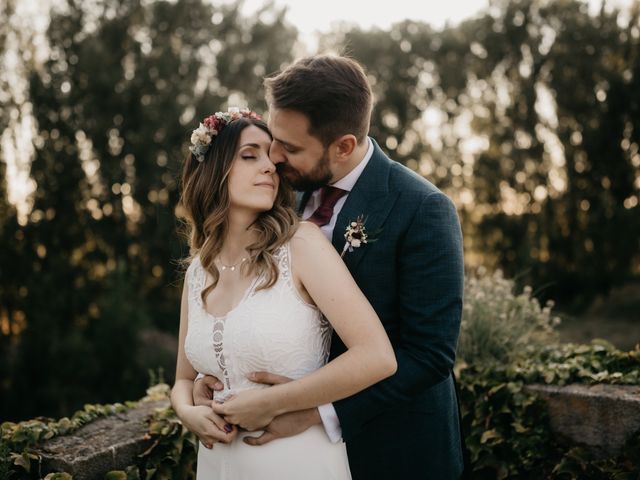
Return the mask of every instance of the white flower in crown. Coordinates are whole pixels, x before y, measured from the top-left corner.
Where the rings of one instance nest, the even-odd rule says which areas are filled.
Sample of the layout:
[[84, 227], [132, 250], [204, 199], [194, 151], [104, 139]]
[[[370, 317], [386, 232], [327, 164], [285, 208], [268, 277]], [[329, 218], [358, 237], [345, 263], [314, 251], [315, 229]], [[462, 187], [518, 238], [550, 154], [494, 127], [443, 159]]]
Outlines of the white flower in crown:
[[211, 143], [212, 135], [216, 135], [217, 131], [213, 130], [210, 134], [206, 126], [204, 124], [200, 123], [199, 127], [192, 132], [191, 139], [191, 143], [195, 145], [197, 144], [208, 145]]

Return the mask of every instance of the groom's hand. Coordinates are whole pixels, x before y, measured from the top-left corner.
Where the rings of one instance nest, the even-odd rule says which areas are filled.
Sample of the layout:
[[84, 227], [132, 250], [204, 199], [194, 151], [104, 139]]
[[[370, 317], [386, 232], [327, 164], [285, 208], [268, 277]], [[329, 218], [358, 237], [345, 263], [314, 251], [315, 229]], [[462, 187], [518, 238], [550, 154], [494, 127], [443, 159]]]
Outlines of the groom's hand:
[[[270, 442], [274, 439], [292, 436], [303, 432], [313, 425], [321, 423], [321, 419], [319, 414], [317, 408], [304, 410], [287, 413], [274, 418], [270, 424], [263, 428], [264, 432], [259, 437], [245, 437], [243, 440], [246, 444], [256, 446], [263, 445]], [[292, 381], [290, 378], [268, 372], [253, 372], [248, 377], [252, 382], [270, 385], [282, 384]]]
[[193, 386], [193, 401], [195, 406], [210, 406], [213, 396], [213, 391], [223, 390], [224, 386], [215, 376], [206, 375], [195, 382]]
[[263, 428], [264, 432], [260, 436], [256, 437], [247, 436], [242, 439], [247, 445], [258, 446], [263, 445], [270, 442], [274, 439], [292, 436], [303, 432], [312, 426], [321, 423], [321, 419], [319, 414], [317, 408], [286, 413], [275, 418], [270, 424]]
[[286, 383], [292, 381], [292, 379], [287, 377], [275, 374], [268, 372], [253, 372], [248, 375], [248, 379], [256, 383], [271, 385], [281, 384]]

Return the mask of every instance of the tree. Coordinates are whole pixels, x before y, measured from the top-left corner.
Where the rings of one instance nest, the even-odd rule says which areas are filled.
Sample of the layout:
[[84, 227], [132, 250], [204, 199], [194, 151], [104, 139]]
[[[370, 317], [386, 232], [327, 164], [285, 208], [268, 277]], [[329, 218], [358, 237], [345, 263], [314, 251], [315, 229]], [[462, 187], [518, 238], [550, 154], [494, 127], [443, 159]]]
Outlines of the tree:
[[[187, 253], [184, 241], [178, 234], [174, 209], [178, 199], [178, 178], [190, 131], [207, 114], [237, 102], [265, 108], [260, 88], [262, 74], [278, 69], [289, 57], [296, 32], [284, 23], [283, 12], [268, 4], [256, 19], [243, 18], [236, 3], [219, 7], [196, 0], [145, 2], [126, 0], [99, 2], [91, 6], [71, 1], [63, 13], [52, 13], [49, 30], [50, 60], [31, 76], [30, 98], [38, 126], [35, 157], [30, 170], [37, 187], [31, 220], [20, 230], [25, 237], [26, 276], [6, 282], [28, 292], [19, 305], [26, 319], [26, 329], [20, 333], [18, 355], [11, 374], [12, 395], [0, 414], [20, 417], [69, 414], [84, 403], [94, 401], [107, 402], [139, 397], [144, 391], [147, 368], [156, 368], [139, 355], [142, 329], [155, 328], [177, 334], [182, 274], [176, 264]], [[173, 365], [162, 365], [172, 372]]]

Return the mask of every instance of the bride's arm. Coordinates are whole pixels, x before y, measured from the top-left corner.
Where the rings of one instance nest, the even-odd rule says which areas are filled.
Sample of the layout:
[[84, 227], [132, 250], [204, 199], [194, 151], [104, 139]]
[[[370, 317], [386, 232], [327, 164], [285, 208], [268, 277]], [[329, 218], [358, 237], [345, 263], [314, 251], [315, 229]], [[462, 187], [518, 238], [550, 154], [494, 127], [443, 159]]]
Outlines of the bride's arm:
[[243, 392], [221, 405], [213, 405], [214, 411], [223, 415], [229, 421], [251, 430], [260, 428], [267, 424], [276, 416], [284, 413], [306, 409], [345, 398], [395, 373], [397, 365], [392, 347], [376, 313], [356, 284], [337, 252], [315, 225], [303, 222], [291, 242], [292, 266], [294, 273], [310, 296], [327, 318], [347, 348], [346, 352], [316, 371], [303, 378], [264, 390]]
[[211, 448], [215, 442], [229, 443], [236, 435], [238, 430], [226, 428], [230, 432], [225, 431], [225, 421], [211, 410], [210, 406], [194, 406], [192, 393], [193, 383], [197, 373], [187, 358], [184, 349], [188, 325], [188, 311], [187, 282], [185, 277], [182, 295], [180, 317], [179, 340], [175, 382], [171, 392], [171, 403], [174, 410], [187, 429], [196, 434], [207, 448]]

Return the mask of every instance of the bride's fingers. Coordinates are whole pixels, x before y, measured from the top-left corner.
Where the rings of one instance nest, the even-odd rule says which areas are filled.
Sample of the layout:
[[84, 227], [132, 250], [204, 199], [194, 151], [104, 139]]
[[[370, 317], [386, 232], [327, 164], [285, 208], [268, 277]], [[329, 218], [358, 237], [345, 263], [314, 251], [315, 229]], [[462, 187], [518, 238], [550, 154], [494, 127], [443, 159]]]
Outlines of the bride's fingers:
[[235, 438], [236, 434], [235, 429], [232, 428], [228, 433], [224, 430], [219, 429], [216, 425], [211, 425], [211, 431], [206, 433], [217, 442], [225, 443], [229, 443]]
[[246, 436], [243, 440], [246, 444], [254, 446], [258, 446], [263, 445], [270, 442], [278, 437], [271, 432], [268, 431], [257, 437]]
[[216, 425], [216, 427], [220, 430], [226, 433], [226, 434], [230, 434], [234, 429], [234, 425], [228, 422], [222, 417], [212, 412], [212, 413], [206, 416]]
[[215, 440], [208, 438], [204, 436], [200, 436], [198, 437], [203, 446], [208, 449], [212, 449], [215, 442]]
[[293, 379], [268, 372], [253, 372], [248, 375], [249, 380], [258, 383], [272, 385], [281, 384], [289, 382]]

